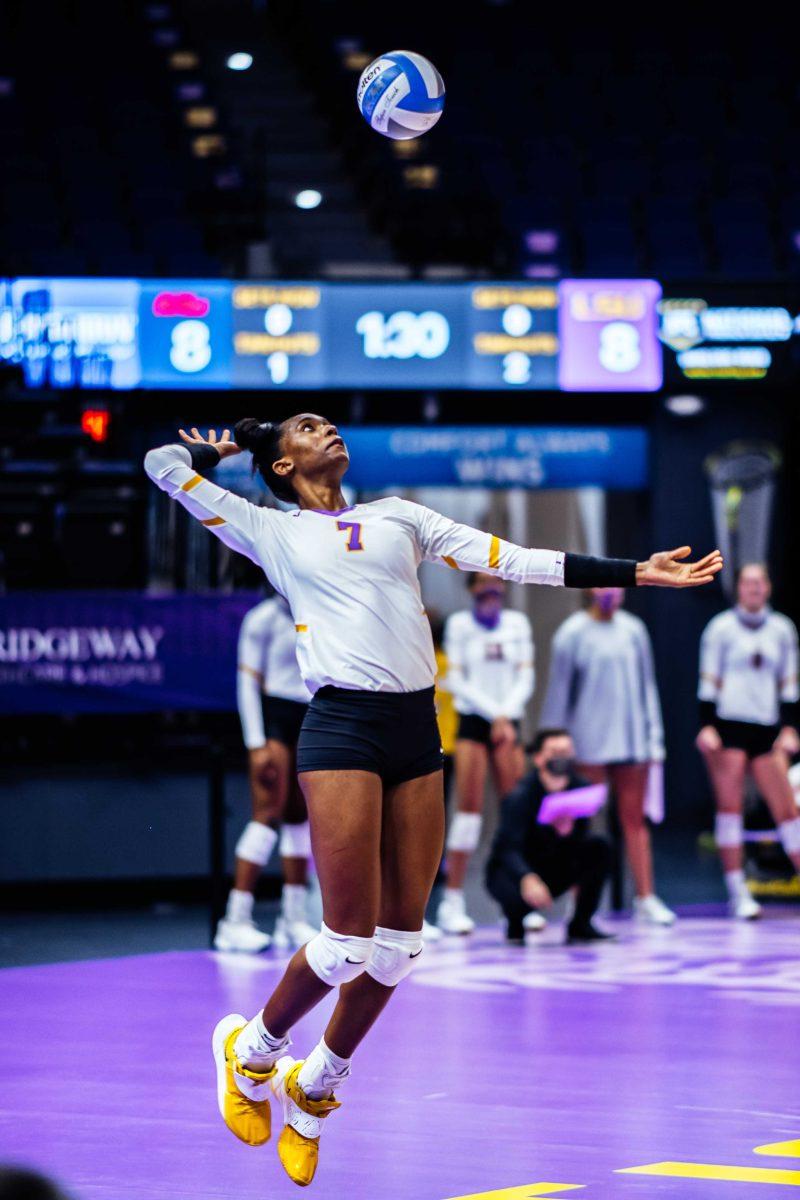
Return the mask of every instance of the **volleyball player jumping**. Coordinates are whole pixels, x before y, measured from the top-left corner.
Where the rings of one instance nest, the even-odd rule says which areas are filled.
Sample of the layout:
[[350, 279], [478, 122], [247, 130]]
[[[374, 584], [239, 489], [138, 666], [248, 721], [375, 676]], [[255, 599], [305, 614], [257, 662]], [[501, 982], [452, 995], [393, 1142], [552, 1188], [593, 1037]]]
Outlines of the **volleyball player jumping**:
[[[277, 1150], [287, 1174], [301, 1186], [311, 1182], [317, 1165], [319, 1137], [326, 1118], [340, 1105], [334, 1091], [349, 1076], [351, 1056], [419, 955], [423, 915], [442, 852], [444, 819], [440, 747], [433, 698], [435, 664], [430, 629], [422, 605], [417, 573], [421, 560], [444, 561], [521, 582], [577, 587], [645, 584], [684, 587], [710, 583], [723, 564], [718, 550], [688, 564], [689, 547], [655, 554], [641, 563], [522, 548], [450, 520], [412, 502], [391, 497], [347, 507], [340, 487], [350, 459], [336, 427], [320, 415], [300, 414], [277, 424], [240, 420], [234, 436], [180, 432], [184, 443], [149, 451], [144, 464], [149, 477], [225, 543], [255, 561], [290, 604], [296, 626], [299, 667], [313, 697], [300, 734], [297, 767], [308, 810], [325, 918], [320, 932], [294, 955], [264, 1010], [249, 1021], [235, 1013], [220, 1021], [213, 1034], [220, 1111], [231, 1132], [250, 1145], [264, 1144], [270, 1136], [269, 1089], [282, 1104], [284, 1123]], [[293, 512], [259, 507], [217, 486], [199, 473], [243, 449], [252, 451], [254, 464], [276, 496], [299, 505]], [[337, 986], [339, 997], [322, 1039], [303, 1062], [288, 1056], [290, 1028]]]

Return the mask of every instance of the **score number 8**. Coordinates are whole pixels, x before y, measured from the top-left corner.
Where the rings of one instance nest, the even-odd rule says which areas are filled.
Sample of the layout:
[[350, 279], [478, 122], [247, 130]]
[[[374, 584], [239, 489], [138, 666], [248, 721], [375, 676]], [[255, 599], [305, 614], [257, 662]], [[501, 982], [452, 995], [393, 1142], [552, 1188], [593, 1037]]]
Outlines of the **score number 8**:
[[171, 332], [170, 362], [175, 370], [182, 373], [197, 373], [209, 365], [212, 355], [209, 326], [205, 322], [195, 319], [188, 319], [177, 322]]
[[639, 332], [635, 325], [623, 321], [612, 321], [605, 325], [600, 332], [599, 345], [599, 360], [602, 367], [611, 372], [618, 373], [626, 373], [636, 369], [640, 364], [642, 357]]

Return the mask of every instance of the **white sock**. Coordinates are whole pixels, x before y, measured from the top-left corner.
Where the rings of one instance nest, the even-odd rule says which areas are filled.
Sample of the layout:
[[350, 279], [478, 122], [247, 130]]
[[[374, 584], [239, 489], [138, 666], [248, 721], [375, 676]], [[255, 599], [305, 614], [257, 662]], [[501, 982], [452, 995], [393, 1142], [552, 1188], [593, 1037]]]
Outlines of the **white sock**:
[[314, 1100], [327, 1099], [340, 1084], [349, 1076], [351, 1059], [340, 1057], [330, 1050], [323, 1038], [307, 1057], [298, 1075], [298, 1085], [309, 1098]]
[[445, 887], [444, 892], [444, 900], [449, 905], [462, 911], [465, 905], [464, 898], [463, 889], [459, 888]]
[[729, 871], [724, 873], [724, 878], [730, 899], [735, 900], [746, 891], [745, 874], [742, 869]]
[[234, 1053], [242, 1064], [252, 1070], [260, 1072], [269, 1070], [292, 1042], [288, 1036], [278, 1038], [271, 1035], [264, 1025], [261, 1012], [240, 1031], [234, 1045]]
[[286, 921], [291, 923], [306, 921], [306, 904], [307, 890], [306, 885], [284, 884], [282, 892], [282, 914]]
[[244, 922], [252, 920], [254, 897], [252, 893], [233, 888], [229, 894], [226, 912], [226, 919], [235, 923]]

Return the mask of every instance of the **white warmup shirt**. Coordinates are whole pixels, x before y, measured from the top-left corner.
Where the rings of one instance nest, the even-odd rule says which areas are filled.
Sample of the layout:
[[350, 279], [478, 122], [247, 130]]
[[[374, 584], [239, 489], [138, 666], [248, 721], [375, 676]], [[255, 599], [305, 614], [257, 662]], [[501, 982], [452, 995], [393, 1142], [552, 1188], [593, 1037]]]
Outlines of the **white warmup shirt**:
[[274, 586], [288, 601], [296, 623], [298, 660], [302, 676], [312, 694], [325, 685], [376, 692], [412, 692], [432, 686], [437, 672], [430, 629], [422, 604], [417, 572], [421, 560], [442, 561], [453, 567], [490, 573], [512, 581], [563, 586], [564, 552], [522, 548], [447, 519], [427, 508], [399, 498], [385, 498], [332, 513], [309, 510], [280, 511], [257, 506], [221, 488], [192, 469], [189, 449], [171, 444], [147, 453], [144, 469], [156, 485], [179, 502], [228, 546], [242, 553], [263, 569]]
[[456, 710], [462, 714], [476, 714], [491, 722], [501, 716], [514, 720], [520, 719], [534, 689], [534, 649], [531, 625], [526, 615], [518, 611], [502, 610], [497, 626], [491, 630], [477, 621], [471, 609], [452, 613], [446, 622], [444, 632], [444, 648], [448, 664], [448, 685], [454, 698]]
[[543, 728], [567, 728], [574, 740], [578, 760], [587, 764], [662, 761], [664, 757], [663, 726], [649, 636], [643, 621], [626, 611], [617, 611], [609, 621], [597, 620], [584, 611], [573, 614], [560, 626], [554, 638], [549, 683], [540, 723]]
[[295, 624], [287, 603], [282, 597], [276, 596], [263, 601], [245, 615], [240, 632], [238, 647], [237, 699], [245, 746], [249, 749], [260, 747], [265, 741], [262, 702], [262, 694], [307, 704], [311, 697], [301, 677], [297, 661]]
[[719, 719], [741, 721], [768, 726], [779, 723], [781, 703], [795, 703], [798, 699], [798, 637], [796, 627], [789, 618], [766, 607], [757, 614], [751, 614], [736, 607], [717, 615], [708, 624], [701, 638], [698, 699], [715, 703]]

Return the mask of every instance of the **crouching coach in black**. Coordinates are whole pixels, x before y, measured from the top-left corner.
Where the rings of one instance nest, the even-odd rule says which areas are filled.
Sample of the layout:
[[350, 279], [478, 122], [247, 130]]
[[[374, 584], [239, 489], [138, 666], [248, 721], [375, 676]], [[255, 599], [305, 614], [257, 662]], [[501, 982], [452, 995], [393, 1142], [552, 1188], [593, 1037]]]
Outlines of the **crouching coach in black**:
[[586, 782], [576, 774], [574, 745], [564, 729], [545, 729], [538, 732], [531, 749], [533, 767], [502, 801], [499, 824], [486, 869], [486, 887], [505, 912], [508, 941], [522, 942], [526, 930], [541, 928], [544, 923], [539, 910], [549, 908], [554, 899], [573, 887], [577, 888], [575, 911], [567, 932], [568, 942], [590, 942], [610, 938], [592, 923], [611, 864], [611, 849], [606, 839], [589, 833], [587, 819], [562, 817], [553, 824], [540, 824], [537, 818], [546, 795], [586, 786]]

